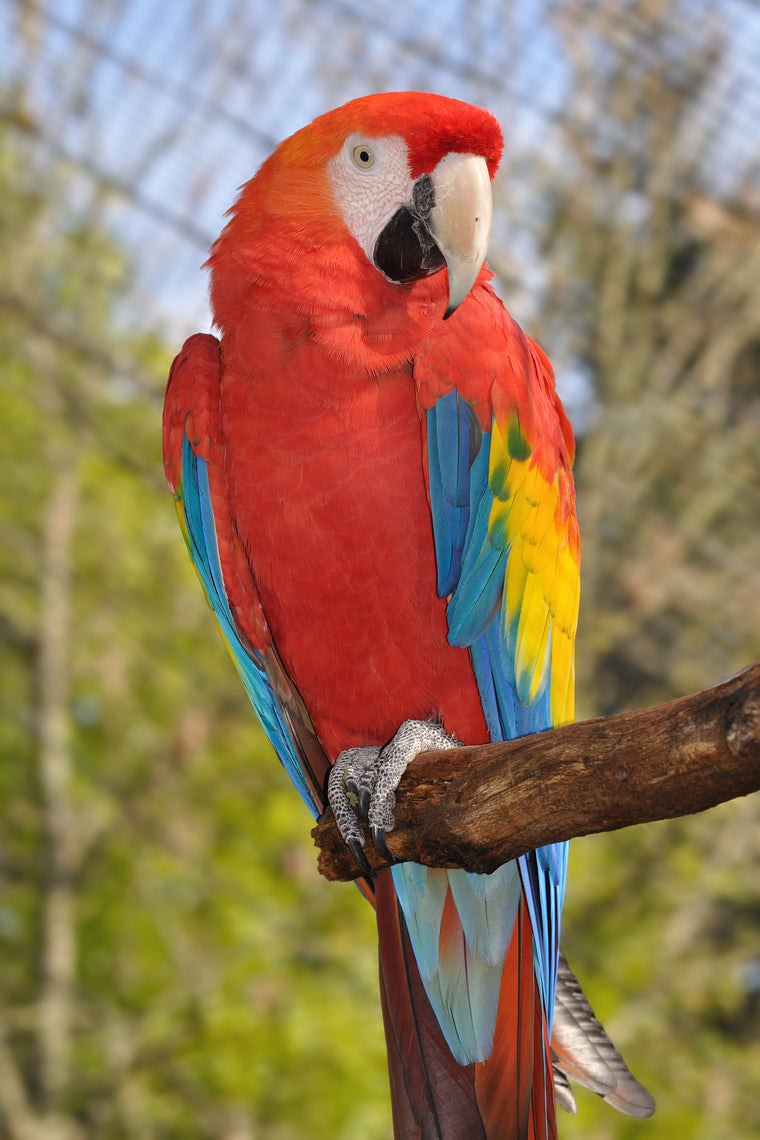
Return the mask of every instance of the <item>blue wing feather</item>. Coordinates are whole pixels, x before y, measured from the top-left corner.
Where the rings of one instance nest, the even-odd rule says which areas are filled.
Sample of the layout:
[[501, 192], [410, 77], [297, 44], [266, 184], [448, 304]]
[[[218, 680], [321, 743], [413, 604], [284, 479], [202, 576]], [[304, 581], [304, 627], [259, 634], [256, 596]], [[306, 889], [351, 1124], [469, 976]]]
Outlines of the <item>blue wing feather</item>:
[[253, 706], [284, 767], [313, 816], [317, 818], [322, 809], [309, 787], [304, 771], [299, 749], [268, 675], [265, 656], [242, 640], [232, 613], [224, 584], [206, 461], [194, 453], [186, 435], [182, 447], [182, 505], [190, 554], [210, 606]]
[[437, 521], [435, 536], [439, 596], [444, 597], [452, 591], [460, 576], [461, 553], [464, 548], [470, 513], [471, 468], [481, 447], [481, 431], [473, 410], [454, 389], [438, 402], [439, 413], [428, 429], [428, 463], [432, 476], [429, 482], [433, 514]]
[[[448, 592], [452, 594], [448, 608], [449, 638], [453, 645], [469, 646], [488, 628], [499, 610], [503, 591], [507, 552], [493, 546], [488, 537], [488, 527], [491, 503], [482, 494], [483, 485], [487, 488], [490, 434], [483, 433], [482, 445], [470, 472], [468, 523], [463, 543], [456, 560], [461, 569], [459, 575]], [[428, 422], [439, 407], [437, 403], [428, 414]], [[433, 510], [434, 529], [437, 529], [436, 515]]]
[[[446, 566], [460, 568], [456, 581], [450, 573], [446, 579], [450, 640], [456, 645], [468, 645], [491, 739], [508, 739], [544, 730], [552, 726], [548, 683], [531, 704], [525, 704], [518, 695], [513, 659], [507, 643], [505, 625], [501, 608], [509, 549], [494, 547], [487, 532], [494, 497], [489, 488], [490, 433], [484, 431], [477, 447], [467, 442], [467, 508], [460, 506], [455, 529], [444, 516], [455, 486], [458, 503], [464, 503], [462, 440], [472, 440], [474, 415], [472, 408], [454, 389], [435, 403], [427, 413], [428, 440], [435, 438], [435, 465], [429, 468], [430, 494], [437, 553]], [[553, 1010], [560, 920], [567, 861], [567, 844], [557, 844], [523, 856], [518, 863], [532, 924], [536, 965], [549, 1026]], [[459, 536], [461, 547], [449, 550], [447, 544], [456, 542]], [[453, 441], [459, 441], [460, 452], [453, 450]], [[457, 430], [451, 422], [456, 417], [460, 422]]]

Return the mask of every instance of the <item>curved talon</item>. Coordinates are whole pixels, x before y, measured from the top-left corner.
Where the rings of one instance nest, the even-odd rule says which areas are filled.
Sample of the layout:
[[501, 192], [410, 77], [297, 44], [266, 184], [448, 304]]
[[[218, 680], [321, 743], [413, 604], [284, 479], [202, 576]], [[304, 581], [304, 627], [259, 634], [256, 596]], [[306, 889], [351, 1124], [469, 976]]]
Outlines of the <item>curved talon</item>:
[[378, 826], [373, 826], [370, 829], [374, 845], [379, 855], [391, 865], [395, 865], [398, 861], [390, 851], [387, 845], [385, 837], [385, 829]]
[[346, 842], [363, 874], [370, 878], [374, 878], [375, 874], [366, 856], [362, 845], [359, 840], [351, 837]]
[[370, 802], [371, 797], [369, 788], [364, 784], [358, 789], [357, 796], [357, 805], [356, 810], [357, 814], [362, 821], [366, 823], [368, 821]]
[[370, 791], [366, 784], [358, 782], [356, 778], [350, 776], [345, 779], [345, 791], [354, 812], [357, 817], [366, 823], [368, 819], [369, 806], [370, 802]]

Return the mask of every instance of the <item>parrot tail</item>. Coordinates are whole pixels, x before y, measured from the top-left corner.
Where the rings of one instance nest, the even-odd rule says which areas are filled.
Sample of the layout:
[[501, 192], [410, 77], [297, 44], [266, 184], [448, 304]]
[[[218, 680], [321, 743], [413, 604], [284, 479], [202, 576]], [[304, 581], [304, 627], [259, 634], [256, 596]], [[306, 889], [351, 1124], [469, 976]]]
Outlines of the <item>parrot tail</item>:
[[633, 1076], [597, 1018], [564, 956], [560, 950], [552, 1037], [551, 1041], [557, 1099], [567, 1111], [575, 1113], [576, 1105], [569, 1083], [569, 1078], [595, 1093], [620, 1112], [633, 1117], [647, 1118], [655, 1111], [655, 1102], [652, 1096]]
[[[453, 1058], [424, 989], [390, 871], [378, 874], [375, 899], [380, 943], [380, 985], [387, 1045], [396, 1140], [557, 1140], [550, 1050], [533, 963], [532, 939], [526, 904], [521, 904], [504, 966], [492, 1053], [487, 1061], [462, 1066]], [[524, 1060], [533, 1057], [532, 1066]]]

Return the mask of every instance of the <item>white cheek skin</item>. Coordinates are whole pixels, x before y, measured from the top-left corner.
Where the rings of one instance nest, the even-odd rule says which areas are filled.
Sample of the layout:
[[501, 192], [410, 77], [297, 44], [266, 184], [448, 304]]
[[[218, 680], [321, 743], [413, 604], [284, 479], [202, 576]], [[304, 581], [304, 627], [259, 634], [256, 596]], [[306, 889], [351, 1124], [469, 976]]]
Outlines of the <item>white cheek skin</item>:
[[[370, 260], [379, 234], [399, 207], [412, 201], [413, 182], [409, 170], [407, 146], [400, 136], [392, 135], [377, 139], [356, 132], [348, 136], [341, 150], [328, 164], [329, 175], [336, 202], [348, 228]], [[375, 163], [368, 169], [357, 168], [352, 157], [354, 149], [361, 144], [370, 145], [375, 155]]]

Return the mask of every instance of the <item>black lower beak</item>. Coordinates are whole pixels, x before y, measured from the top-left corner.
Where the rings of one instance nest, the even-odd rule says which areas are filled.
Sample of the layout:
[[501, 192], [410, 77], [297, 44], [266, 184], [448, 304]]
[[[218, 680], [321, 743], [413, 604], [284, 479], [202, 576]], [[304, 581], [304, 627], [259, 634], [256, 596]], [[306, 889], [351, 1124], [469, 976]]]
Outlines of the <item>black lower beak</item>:
[[432, 237], [427, 222], [434, 203], [433, 185], [429, 175], [423, 175], [414, 186], [412, 206], [403, 206], [399, 208], [380, 233], [375, 244], [373, 255], [374, 264], [387, 278], [397, 283], [409, 283], [437, 272], [446, 264], [444, 256]]

